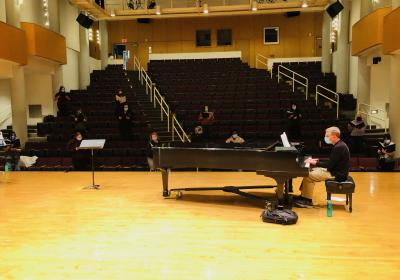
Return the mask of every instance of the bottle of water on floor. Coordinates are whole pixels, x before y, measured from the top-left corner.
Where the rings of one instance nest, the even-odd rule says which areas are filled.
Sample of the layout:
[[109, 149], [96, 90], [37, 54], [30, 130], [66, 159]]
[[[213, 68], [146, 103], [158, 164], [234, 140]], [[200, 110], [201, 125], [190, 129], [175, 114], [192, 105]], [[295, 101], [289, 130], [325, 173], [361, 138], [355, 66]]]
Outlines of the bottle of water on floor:
[[327, 215], [328, 217], [332, 217], [333, 209], [332, 202], [331, 200], [327, 200]]

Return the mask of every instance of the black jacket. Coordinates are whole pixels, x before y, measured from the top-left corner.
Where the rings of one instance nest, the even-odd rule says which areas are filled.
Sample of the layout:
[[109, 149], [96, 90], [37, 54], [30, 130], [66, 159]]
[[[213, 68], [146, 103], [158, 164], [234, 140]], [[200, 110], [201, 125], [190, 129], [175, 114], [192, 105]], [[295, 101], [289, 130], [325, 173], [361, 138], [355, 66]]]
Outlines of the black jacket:
[[330, 156], [328, 160], [322, 160], [317, 162], [316, 166], [326, 168], [334, 176], [337, 181], [345, 181], [348, 175], [350, 166], [350, 153], [348, 147], [344, 141], [340, 140], [333, 146]]

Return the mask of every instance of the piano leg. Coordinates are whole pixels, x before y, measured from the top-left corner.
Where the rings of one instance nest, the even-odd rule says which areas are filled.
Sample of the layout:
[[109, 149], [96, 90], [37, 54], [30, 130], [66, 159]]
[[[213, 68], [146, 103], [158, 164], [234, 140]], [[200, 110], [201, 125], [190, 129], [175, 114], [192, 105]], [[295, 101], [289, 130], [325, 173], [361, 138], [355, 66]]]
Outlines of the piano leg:
[[169, 173], [168, 169], [161, 169], [162, 176], [163, 188], [163, 197], [169, 197], [170, 193], [169, 194], [168, 183]]

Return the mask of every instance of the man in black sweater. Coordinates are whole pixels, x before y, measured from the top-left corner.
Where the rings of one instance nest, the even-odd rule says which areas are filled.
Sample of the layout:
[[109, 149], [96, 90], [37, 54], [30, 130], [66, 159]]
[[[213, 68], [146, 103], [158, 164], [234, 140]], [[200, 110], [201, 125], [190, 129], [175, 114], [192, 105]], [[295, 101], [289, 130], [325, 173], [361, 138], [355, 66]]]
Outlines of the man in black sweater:
[[349, 162], [350, 160], [350, 153], [346, 144], [340, 138], [340, 130], [336, 127], [331, 127], [325, 130], [325, 143], [334, 145], [328, 160], [322, 160], [309, 158], [304, 162], [314, 166], [310, 171], [308, 177], [304, 177], [300, 188], [301, 192], [301, 196], [295, 197], [294, 200], [294, 205], [300, 207], [309, 207], [313, 205], [312, 201], [315, 183], [318, 182], [333, 178], [338, 181], [345, 181], [348, 175], [350, 166]]

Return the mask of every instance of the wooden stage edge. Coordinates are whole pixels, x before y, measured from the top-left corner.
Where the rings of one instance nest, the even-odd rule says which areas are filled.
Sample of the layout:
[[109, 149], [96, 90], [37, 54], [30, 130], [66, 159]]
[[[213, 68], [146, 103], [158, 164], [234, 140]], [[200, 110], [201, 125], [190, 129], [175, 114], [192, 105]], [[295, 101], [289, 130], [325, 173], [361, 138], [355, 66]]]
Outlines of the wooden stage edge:
[[[264, 223], [259, 219], [263, 204], [236, 195], [220, 192], [204, 192], [184, 193], [182, 199], [164, 199], [162, 195], [161, 174], [157, 172], [96, 172], [96, 183], [101, 184], [101, 190], [82, 190], [92, 182], [90, 172], [10, 172], [0, 174], [0, 279], [210, 279], [398, 279], [400, 274], [400, 173], [351, 173], [357, 184], [353, 202], [353, 213], [346, 212], [342, 202], [334, 202], [333, 217], [327, 218], [324, 204], [326, 194], [322, 183], [316, 187], [315, 200], [322, 207], [315, 209], [295, 209], [299, 216], [299, 222], [291, 227]], [[173, 172], [170, 179], [172, 187], [187, 187], [271, 184], [274, 180], [246, 172]], [[296, 194], [300, 183], [299, 178], [294, 181]]]

